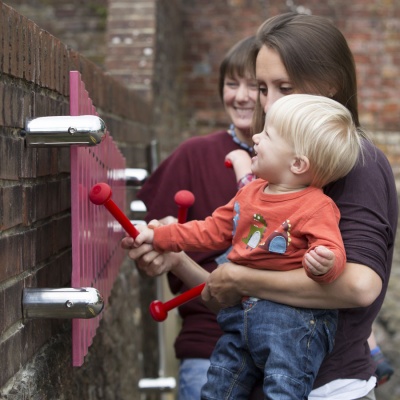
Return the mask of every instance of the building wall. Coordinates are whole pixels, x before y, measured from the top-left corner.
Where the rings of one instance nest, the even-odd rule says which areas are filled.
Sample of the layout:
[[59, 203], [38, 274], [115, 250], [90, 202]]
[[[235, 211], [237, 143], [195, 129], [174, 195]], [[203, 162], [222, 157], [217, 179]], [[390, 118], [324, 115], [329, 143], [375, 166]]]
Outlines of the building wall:
[[[110, 0], [108, 19], [115, 22], [107, 24], [108, 50], [105, 63], [108, 71], [128, 86], [142, 89], [150, 91], [148, 98], [153, 99], [157, 117], [154, 122], [157, 136], [160, 141], [162, 158], [166, 157], [182, 140], [197, 134], [207, 134], [212, 130], [227, 126], [228, 122], [217, 91], [219, 64], [228, 48], [241, 38], [255, 33], [256, 29], [265, 19], [278, 13], [290, 11], [309, 12], [329, 18], [344, 34], [355, 56], [358, 78], [360, 117], [362, 123], [371, 133], [379, 145], [385, 150], [397, 173], [400, 160], [394, 144], [398, 143], [400, 106], [396, 90], [400, 86], [399, 61], [400, 48], [399, 31], [399, 2], [395, 0], [382, 1], [374, 0], [366, 3], [362, 0], [349, 1], [339, 0], [334, 2], [315, 0], [299, 1], [221, 0], [214, 2], [206, 2], [199, 0], [188, 0], [157, 2], [157, 11], [149, 8], [148, 1], [132, 1], [130, 6], [149, 24], [149, 15], [156, 16], [155, 23], [151, 22], [151, 29], [156, 30], [156, 39], [152, 42], [149, 38], [139, 34], [138, 19], [134, 19], [129, 28], [121, 29], [129, 24], [124, 20], [118, 19], [125, 4], [124, 0]], [[122, 53], [132, 57], [137, 54], [137, 58], [129, 64], [129, 73], [124, 74], [127, 62], [120, 62]], [[129, 40], [122, 46], [121, 30]], [[154, 62], [153, 73], [145, 67]], [[142, 30], [148, 32], [149, 28], [142, 21]], [[120, 14], [114, 15], [117, 9]]]
[[70, 48], [84, 55], [86, 58], [100, 66], [104, 65], [106, 50], [106, 42], [107, 0], [68, 0], [55, 3], [51, 1], [41, 0], [12, 0], [4, 2], [16, 10], [22, 15], [26, 16], [37, 24], [44, 30], [59, 38]]

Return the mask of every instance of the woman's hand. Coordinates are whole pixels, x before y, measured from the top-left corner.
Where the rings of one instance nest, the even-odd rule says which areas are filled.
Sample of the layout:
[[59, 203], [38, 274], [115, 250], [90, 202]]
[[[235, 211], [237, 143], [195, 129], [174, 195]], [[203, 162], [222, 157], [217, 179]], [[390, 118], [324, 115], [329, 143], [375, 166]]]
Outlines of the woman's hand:
[[206, 282], [206, 285], [202, 293], [202, 298], [205, 302], [209, 302], [211, 300], [215, 301], [219, 304], [221, 308], [232, 306], [241, 302], [242, 294], [240, 291], [240, 287], [237, 283], [238, 271], [245, 267], [230, 263], [226, 263], [218, 266], [209, 276]]
[[[121, 245], [123, 249], [128, 250], [128, 255], [132, 260], [136, 262], [137, 268], [148, 276], [153, 277], [159, 276], [166, 273], [171, 272], [187, 286], [192, 287], [196, 286], [204, 282], [208, 277], [209, 273], [183, 252], [177, 253], [171, 252], [159, 253], [154, 250], [151, 244], [143, 244], [135, 248], [135, 243], [132, 237], [127, 237], [122, 240]], [[156, 227], [171, 223], [176, 223], [177, 219], [172, 217], [168, 217], [159, 221], [153, 220], [148, 223], [149, 227]], [[139, 232], [144, 229], [140, 224], [137, 228]]]
[[[170, 271], [180, 263], [179, 253], [159, 253], [154, 250], [152, 245], [145, 243], [136, 248], [132, 237], [125, 237], [121, 243], [121, 247], [126, 250], [128, 250], [128, 255], [136, 264], [139, 270], [151, 277], [159, 276]], [[163, 225], [160, 221], [152, 220], [149, 224], [149, 226], [155, 227]], [[171, 223], [176, 221], [176, 219], [167, 217], [162, 222]], [[139, 232], [145, 228], [139, 225], [137, 227]]]
[[173, 270], [174, 267], [180, 262], [179, 257], [179, 253], [157, 253], [150, 244], [144, 244], [139, 247], [134, 247], [133, 240], [131, 237], [127, 237], [122, 240], [121, 245], [122, 248], [128, 250], [128, 257], [135, 261], [138, 269], [150, 277], [154, 277], [162, 275]]

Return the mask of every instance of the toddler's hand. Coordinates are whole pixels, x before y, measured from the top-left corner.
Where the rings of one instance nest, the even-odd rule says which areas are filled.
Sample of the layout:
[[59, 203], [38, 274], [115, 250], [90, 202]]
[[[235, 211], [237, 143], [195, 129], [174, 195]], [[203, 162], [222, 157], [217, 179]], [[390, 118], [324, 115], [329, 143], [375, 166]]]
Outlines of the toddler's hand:
[[135, 238], [134, 243], [134, 247], [138, 247], [145, 243], [152, 244], [154, 239], [154, 226], [150, 223], [146, 226], [140, 226], [139, 231], [139, 235]]
[[334, 266], [335, 260], [335, 254], [330, 250], [324, 246], [318, 246], [306, 254], [303, 259], [303, 263], [304, 267], [308, 269], [311, 274], [316, 275], [321, 275], [325, 274]]
[[238, 163], [247, 165], [251, 165], [251, 158], [248, 152], [242, 149], [238, 149], [230, 152], [226, 155], [225, 160], [229, 160], [232, 164], [234, 168]]

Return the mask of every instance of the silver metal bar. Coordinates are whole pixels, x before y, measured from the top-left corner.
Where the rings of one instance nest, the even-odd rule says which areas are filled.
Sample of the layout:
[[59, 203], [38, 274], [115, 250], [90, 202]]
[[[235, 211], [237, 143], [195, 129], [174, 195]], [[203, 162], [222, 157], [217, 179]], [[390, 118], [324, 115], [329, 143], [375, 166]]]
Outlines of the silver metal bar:
[[27, 147], [64, 147], [73, 145], [86, 146], [94, 146], [100, 143], [106, 135], [106, 126], [103, 120], [94, 115], [86, 115], [82, 116], [52, 116], [35, 118], [26, 122], [25, 128], [20, 134], [25, 137], [25, 142]]
[[139, 200], [135, 200], [130, 203], [130, 210], [133, 212], [146, 212], [147, 210], [147, 209], [143, 201]]
[[157, 378], [144, 378], [139, 380], [138, 386], [140, 390], [144, 391], [155, 390], [164, 392], [171, 391], [176, 387], [176, 379], [172, 377], [161, 377]]
[[[155, 378], [143, 378], [139, 380], [138, 385], [139, 389], [144, 392], [151, 391], [157, 391], [162, 393], [166, 393], [171, 392], [175, 389], [176, 385], [176, 379], [173, 377], [166, 377], [166, 359], [165, 338], [164, 331], [165, 327], [163, 323], [159, 323], [157, 327], [158, 333], [159, 361], [158, 369], [158, 373], [159, 377]], [[158, 299], [164, 299], [164, 293], [162, 280], [163, 278], [159, 277], [156, 281], [156, 294]], [[164, 399], [164, 394], [161, 398]]]
[[150, 173], [154, 172], [157, 168], [159, 164], [159, 158], [160, 160], [159, 151], [159, 144], [157, 140], [153, 139], [154, 140], [151, 140], [147, 147], [147, 153], [148, 169]]
[[139, 187], [143, 185], [148, 176], [149, 175], [147, 170], [146, 169], [138, 168], [126, 168], [125, 171], [125, 177], [126, 185], [129, 186]]
[[89, 286], [84, 288], [26, 288], [23, 290], [22, 305], [24, 318], [38, 318], [87, 319], [96, 317], [102, 311], [104, 306], [104, 302], [100, 292], [96, 289]]

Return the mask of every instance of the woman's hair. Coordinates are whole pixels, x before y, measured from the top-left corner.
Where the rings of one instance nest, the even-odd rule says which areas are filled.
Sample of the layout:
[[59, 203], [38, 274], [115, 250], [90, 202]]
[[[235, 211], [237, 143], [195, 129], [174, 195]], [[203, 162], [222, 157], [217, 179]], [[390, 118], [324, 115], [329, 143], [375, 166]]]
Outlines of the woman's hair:
[[[359, 126], [357, 95], [357, 87], [355, 65], [352, 53], [343, 34], [327, 19], [319, 16], [293, 13], [286, 13], [267, 19], [259, 28], [257, 32], [257, 45], [250, 60], [254, 72], [257, 54], [263, 45], [278, 52], [296, 93], [307, 93], [331, 97], [349, 109], [356, 126]], [[254, 125], [255, 132], [259, 132], [262, 128], [265, 115], [260, 104], [255, 108]]]
[[236, 76], [241, 77], [254, 76], [255, 80], [254, 70], [250, 64], [249, 66], [249, 59], [256, 49], [256, 36], [250, 36], [236, 43], [226, 54], [220, 66], [219, 81], [219, 94], [222, 101], [223, 99], [223, 94], [224, 82], [226, 77], [234, 78]]
[[300, 94], [293, 94], [281, 98], [272, 105], [266, 117], [266, 128], [273, 127], [280, 136], [293, 145], [296, 156], [306, 156], [310, 162], [310, 169], [313, 175], [311, 186], [322, 187], [347, 175], [355, 165], [362, 152], [362, 136], [353, 121], [352, 116], [348, 109], [336, 101], [323, 96]]

